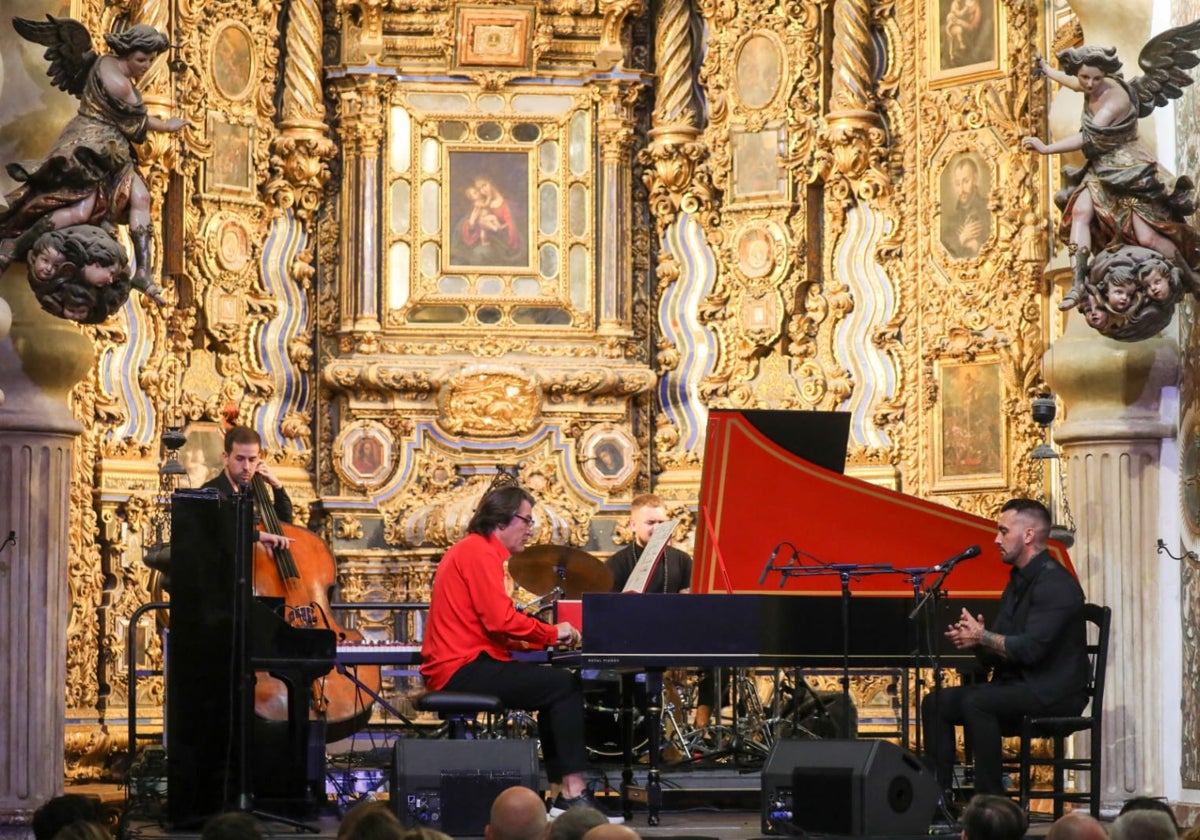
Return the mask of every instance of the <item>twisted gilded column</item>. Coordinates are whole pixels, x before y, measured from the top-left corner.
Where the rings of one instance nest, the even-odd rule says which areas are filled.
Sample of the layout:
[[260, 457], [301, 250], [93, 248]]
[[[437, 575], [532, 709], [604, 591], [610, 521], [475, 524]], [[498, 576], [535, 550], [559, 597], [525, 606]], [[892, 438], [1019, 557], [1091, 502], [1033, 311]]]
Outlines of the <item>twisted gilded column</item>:
[[306, 220], [320, 203], [323, 188], [331, 175], [326, 164], [336, 152], [325, 122], [321, 78], [321, 14], [319, 0], [293, 0], [289, 6], [288, 25], [285, 35], [286, 55], [279, 135], [272, 142], [272, 180], [267, 188], [268, 198], [280, 208], [292, 208], [299, 219]]
[[[647, 168], [642, 178], [650, 192], [650, 202], [661, 231], [672, 222], [687, 196], [695, 193], [697, 171], [707, 154], [706, 146], [696, 140], [700, 132], [700, 111], [695, 95], [693, 25], [692, 12], [688, 0], [666, 0], [657, 9], [656, 86], [655, 104], [652, 114], [653, 126], [649, 132], [651, 143], [639, 154], [639, 161]], [[701, 188], [697, 197], [702, 205], [711, 199], [708, 191]]]
[[[1159, 404], [1163, 388], [1177, 383], [1179, 360], [1177, 345], [1163, 336], [1137, 343], [1119, 343], [1093, 333], [1073, 313], [1067, 333], [1045, 355], [1045, 376], [1066, 406], [1065, 419], [1054, 438], [1061, 444], [1068, 493], [1078, 526], [1072, 555], [1088, 601], [1111, 606], [1113, 617], [1104, 705], [1102, 802], [1108, 811], [1135, 795], [1160, 795], [1165, 788], [1162, 769], [1164, 678], [1161, 668], [1159, 625], [1164, 620], [1159, 607], [1159, 561], [1154, 550], [1158, 533], [1160, 455], [1164, 440], [1175, 437], [1175, 423], [1162, 420]], [[1076, 749], [1086, 754], [1087, 742], [1077, 739]]]
[[5, 394], [0, 409], [0, 543], [12, 532], [17, 542], [0, 550], [0, 706], [0, 828], [27, 825], [34, 810], [48, 799], [63, 792], [67, 640], [70, 485], [73, 443], [82, 428], [68, 409], [68, 391], [88, 372], [94, 357], [91, 341], [72, 323], [44, 314], [29, 288], [20, 263], [0, 278], [0, 291], [12, 307], [12, 326], [5, 339], [4, 306], [0, 299], [0, 378]]
[[344, 173], [339, 194], [340, 220], [338, 283], [342, 298], [341, 327], [345, 330], [378, 332], [380, 326], [379, 314], [381, 285], [379, 244], [380, 240], [379, 209], [382, 205], [379, 189], [381, 145], [384, 132], [384, 115], [378, 70], [360, 73], [351, 68], [339, 76], [342, 144], [344, 157]]
[[834, 9], [834, 33], [831, 61], [833, 71], [829, 111], [818, 161], [835, 197], [845, 202], [855, 195], [861, 199], [873, 198], [888, 188], [888, 181], [882, 165], [886, 136], [875, 106], [872, 69], [875, 63], [875, 49], [870, 29], [871, 9], [869, 0], [837, 0]]

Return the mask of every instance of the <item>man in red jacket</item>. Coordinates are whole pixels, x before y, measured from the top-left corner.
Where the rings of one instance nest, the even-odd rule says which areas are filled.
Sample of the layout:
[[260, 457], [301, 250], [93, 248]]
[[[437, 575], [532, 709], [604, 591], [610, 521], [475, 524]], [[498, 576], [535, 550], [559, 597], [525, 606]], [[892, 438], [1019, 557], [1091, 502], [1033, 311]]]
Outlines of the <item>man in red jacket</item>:
[[534, 498], [522, 488], [510, 485], [493, 489], [483, 497], [468, 526], [468, 534], [445, 553], [436, 572], [423, 645], [421, 673], [427, 689], [481, 693], [497, 696], [509, 708], [537, 710], [542, 751], [549, 780], [562, 785], [549, 813], [553, 817], [574, 806], [595, 805], [585, 785], [587, 755], [584, 740], [584, 700], [579, 676], [572, 671], [512, 660], [510, 649], [580, 642], [579, 631], [566, 622], [551, 626], [516, 610], [504, 582], [503, 566], [510, 554], [522, 551], [532, 531]]

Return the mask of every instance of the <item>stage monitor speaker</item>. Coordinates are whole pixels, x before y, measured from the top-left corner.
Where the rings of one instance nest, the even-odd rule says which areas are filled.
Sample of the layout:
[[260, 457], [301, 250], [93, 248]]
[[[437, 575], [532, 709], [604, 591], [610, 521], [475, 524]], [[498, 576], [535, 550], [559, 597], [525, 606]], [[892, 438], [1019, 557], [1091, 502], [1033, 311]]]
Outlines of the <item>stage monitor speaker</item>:
[[890, 742], [875, 740], [782, 740], [773, 745], [762, 774], [762, 831], [766, 834], [823, 834], [867, 836], [927, 833], [938, 802], [938, 784], [914, 755]]
[[535, 740], [478, 740], [400, 739], [395, 747], [390, 800], [401, 822], [407, 827], [426, 826], [454, 836], [482, 835], [488, 822], [492, 800], [506, 788], [519, 785], [537, 790], [539, 786], [536, 746]]

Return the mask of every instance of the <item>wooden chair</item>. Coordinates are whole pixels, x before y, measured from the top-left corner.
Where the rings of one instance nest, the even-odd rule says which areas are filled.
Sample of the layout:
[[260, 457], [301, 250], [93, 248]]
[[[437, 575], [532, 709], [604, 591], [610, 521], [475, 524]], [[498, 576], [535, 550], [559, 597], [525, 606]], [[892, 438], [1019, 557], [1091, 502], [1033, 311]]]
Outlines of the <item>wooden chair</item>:
[[[1086, 621], [1097, 628], [1096, 641], [1088, 644], [1087, 649], [1091, 667], [1088, 684], [1089, 705], [1085, 710], [1088, 714], [1066, 717], [1026, 716], [1021, 720], [1019, 729], [1020, 745], [1018, 757], [1019, 799], [1021, 807], [1028, 812], [1031, 799], [1052, 799], [1055, 820], [1063, 815], [1065, 803], [1088, 803], [1092, 817], [1099, 818], [1102, 764], [1101, 736], [1102, 730], [1103, 699], [1112, 608], [1093, 604], [1086, 604], [1083, 611]], [[1090, 733], [1089, 756], [1078, 758], [1067, 757], [1065, 747], [1068, 736], [1085, 731]], [[1064, 777], [1067, 770], [1086, 771], [1089, 775], [1088, 791], [1065, 791]], [[1032, 770], [1039, 765], [1052, 767], [1052, 788], [1032, 788]], [[1033, 738], [1050, 739], [1053, 749], [1049, 756], [1037, 756], [1032, 753]]]

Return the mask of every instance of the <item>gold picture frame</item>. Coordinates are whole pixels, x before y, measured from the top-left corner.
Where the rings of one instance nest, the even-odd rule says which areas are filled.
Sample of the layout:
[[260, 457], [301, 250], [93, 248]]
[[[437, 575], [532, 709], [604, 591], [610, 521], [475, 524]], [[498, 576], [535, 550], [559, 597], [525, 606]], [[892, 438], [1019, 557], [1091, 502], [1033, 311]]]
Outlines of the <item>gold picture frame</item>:
[[534, 259], [535, 232], [532, 225], [537, 213], [532, 152], [528, 149], [480, 150], [476, 147], [448, 148], [443, 200], [449, 214], [443, 240], [444, 272], [490, 270], [498, 274], [527, 274], [535, 270]]
[[230, 122], [222, 115], [210, 112], [207, 123], [208, 137], [213, 150], [212, 155], [204, 164], [204, 184], [206, 193], [251, 199], [255, 196], [256, 181], [254, 162], [254, 127]]
[[1001, 489], [1007, 486], [1008, 442], [1008, 422], [1003, 410], [1004, 399], [1001, 363], [997, 356], [969, 360], [947, 359], [935, 361], [934, 374], [938, 393], [933, 422], [934, 491], [951, 491]]
[[936, 87], [975, 82], [1002, 76], [1006, 42], [1004, 4], [999, 0], [927, 0], [927, 16], [930, 48], [929, 52], [931, 86]]
[[496, 67], [518, 69], [530, 69], [534, 23], [534, 9], [530, 7], [487, 7], [459, 6], [456, 11], [455, 52], [455, 67], [463, 68]]

